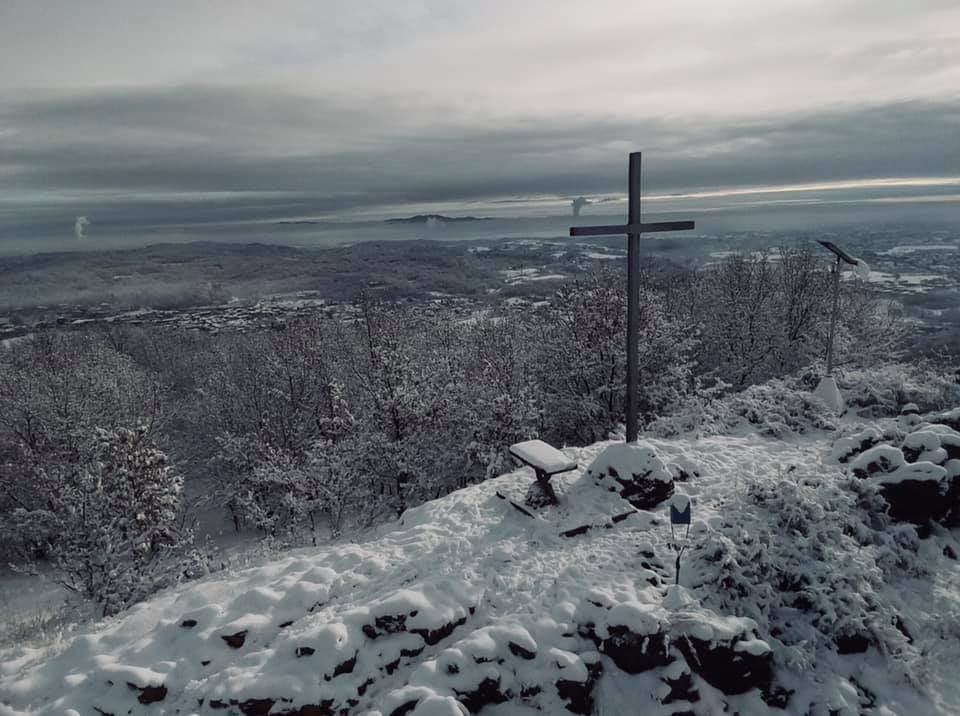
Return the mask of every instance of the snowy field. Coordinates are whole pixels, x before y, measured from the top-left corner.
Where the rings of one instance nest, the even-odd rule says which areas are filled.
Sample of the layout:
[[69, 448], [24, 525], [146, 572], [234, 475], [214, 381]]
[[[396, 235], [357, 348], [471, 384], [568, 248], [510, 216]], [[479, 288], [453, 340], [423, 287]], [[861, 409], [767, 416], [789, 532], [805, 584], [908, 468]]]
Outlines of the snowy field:
[[[686, 479], [675, 483], [676, 493], [692, 499], [693, 521], [678, 587], [674, 587], [676, 555], [665, 504], [638, 512], [586, 469], [608, 443], [564, 451], [580, 468], [554, 478], [561, 504], [526, 516], [497, 494], [521, 503], [534, 477], [524, 468], [410, 510], [362, 541], [291, 552], [252, 568], [224, 573], [168, 591], [77, 636], [35, 646], [12, 646], [0, 655], [0, 715], [34, 714], [383, 714], [518, 716], [537, 713], [658, 714], [773, 713], [818, 714], [960, 714], [960, 689], [954, 672], [960, 660], [960, 566], [945, 553], [959, 550], [955, 535], [941, 529], [904, 552], [916, 561], [877, 575], [888, 548], [848, 548], [831, 512], [845, 471], [832, 454], [836, 433], [780, 440], [747, 435], [647, 441], [663, 464]], [[861, 593], [833, 594], [826, 583], [812, 585], [839, 612], [859, 599], [876, 600], [875, 609], [896, 611], [904, 634], [901, 654], [871, 645], [847, 654], [823, 640], [816, 621], [830, 617], [770, 611], [767, 625], [720, 608], [741, 567], [715, 558], [734, 543], [738, 549], [755, 542], [802, 560], [816, 544], [827, 568], [843, 571], [863, 584]], [[779, 491], [812, 511], [813, 530], [772, 522], [757, 494]], [[753, 665], [718, 683], [724, 660]], [[757, 603], [770, 599], [774, 584], [752, 584]], [[755, 688], [772, 656], [772, 687]], [[812, 560], [797, 567], [815, 576], [821, 566]], [[614, 525], [611, 516], [634, 512]]]

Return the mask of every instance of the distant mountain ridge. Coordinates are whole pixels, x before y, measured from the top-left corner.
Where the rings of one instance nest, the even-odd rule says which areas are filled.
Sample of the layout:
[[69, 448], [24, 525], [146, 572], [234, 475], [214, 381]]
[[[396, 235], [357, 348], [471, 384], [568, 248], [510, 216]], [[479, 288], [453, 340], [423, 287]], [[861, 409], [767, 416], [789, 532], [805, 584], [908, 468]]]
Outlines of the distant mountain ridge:
[[426, 223], [431, 220], [454, 223], [480, 221], [486, 221], [490, 218], [469, 216], [463, 217], [453, 217], [437, 214], [419, 214], [409, 217], [386, 219], [384, 223], [390, 223], [395, 224], [399, 223], [404, 224]]

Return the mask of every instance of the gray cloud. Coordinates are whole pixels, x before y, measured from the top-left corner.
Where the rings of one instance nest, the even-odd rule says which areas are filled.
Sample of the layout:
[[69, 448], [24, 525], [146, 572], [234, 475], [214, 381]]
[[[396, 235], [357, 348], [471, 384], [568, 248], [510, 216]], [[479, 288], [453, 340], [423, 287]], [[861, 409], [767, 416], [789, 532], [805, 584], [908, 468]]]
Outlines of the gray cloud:
[[[603, 0], [559, 13], [547, 0], [526, 2], [371, 4], [362, 8], [289, 0], [280, 12], [262, 13], [255, 5], [173, 2], [162, 11], [106, 0], [98, 17], [65, 3], [55, 23], [32, 3], [13, 3], [0, 20], [0, 63], [20, 69], [0, 77], [0, 237], [59, 231], [80, 213], [96, 218], [97, 233], [169, 225], [348, 215], [350, 211], [415, 203], [489, 201], [523, 208], [522, 197], [618, 194], [624, 190], [627, 151], [644, 150], [646, 192], [665, 193], [729, 187], [883, 177], [957, 175], [960, 164], [960, 48], [950, 30], [960, 19], [960, 6], [948, 0], [895, 3], [853, 0], [781, 6], [758, 0], [631, 7]], [[37, 50], [39, 36], [62, 50], [55, 59]]]
[[[0, 158], [0, 186], [9, 191], [43, 189], [45, 197], [61, 194], [65, 205], [91, 191], [112, 193], [111, 202], [137, 204], [137, 196], [176, 194], [181, 198], [166, 204], [205, 205], [215, 211], [240, 202], [287, 210], [291, 203], [322, 211], [379, 204], [532, 194], [573, 195], [622, 191], [625, 149], [642, 148], [651, 168], [645, 188], [657, 192], [868, 177], [949, 175], [960, 165], [960, 145], [954, 140], [960, 127], [960, 103], [911, 102], [798, 117], [731, 121], [645, 119], [636, 121], [516, 120], [493, 130], [455, 118], [446, 124], [425, 121], [421, 133], [393, 130], [376, 109], [399, 99], [373, 101], [368, 105], [327, 100], [323, 102], [272, 91], [229, 92], [191, 87], [178, 91], [111, 93], [21, 104], [0, 114], [0, 125], [10, 129]], [[424, 116], [450, 116], [449, 112], [420, 105]], [[263, 196], [224, 198], [225, 193], [267, 193]]]

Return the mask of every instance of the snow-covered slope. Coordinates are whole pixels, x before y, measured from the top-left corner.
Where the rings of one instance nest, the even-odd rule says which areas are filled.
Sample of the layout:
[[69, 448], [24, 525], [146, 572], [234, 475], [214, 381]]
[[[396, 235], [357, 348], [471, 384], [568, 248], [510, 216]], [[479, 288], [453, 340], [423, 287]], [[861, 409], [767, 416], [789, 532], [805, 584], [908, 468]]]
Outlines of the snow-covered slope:
[[521, 502], [534, 476], [523, 469], [410, 510], [365, 542], [306, 550], [243, 572], [222, 574], [169, 591], [53, 649], [18, 648], [0, 655], [0, 714], [326, 714], [378, 712], [384, 716], [481, 713], [495, 715], [538, 713], [659, 714], [768, 713], [908, 714], [960, 713], [960, 693], [952, 670], [960, 660], [960, 567], [948, 554], [957, 544], [945, 529], [921, 542], [910, 527], [891, 525], [870, 512], [869, 504], [845, 486], [852, 481], [831, 453], [836, 434], [782, 441], [750, 435], [647, 442], [665, 463], [675, 463], [676, 492], [691, 497], [694, 517], [678, 588], [673, 586], [675, 553], [665, 506], [612, 523], [611, 517], [630, 511], [629, 503], [585, 469], [607, 444], [564, 451], [581, 469], [554, 478], [562, 504], [527, 517], [496, 493]]

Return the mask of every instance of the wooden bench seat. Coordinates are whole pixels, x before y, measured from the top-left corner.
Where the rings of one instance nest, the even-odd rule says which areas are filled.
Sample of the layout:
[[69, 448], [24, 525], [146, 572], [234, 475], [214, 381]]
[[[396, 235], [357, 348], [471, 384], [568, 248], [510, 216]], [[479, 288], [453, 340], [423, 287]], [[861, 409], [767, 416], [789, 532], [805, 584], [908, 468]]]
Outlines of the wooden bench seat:
[[557, 504], [558, 500], [549, 480], [552, 475], [578, 469], [578, 464], [566, 457], [563, 453], [542, 440], [528, 440], [510, 446], [509, 451], [512, 456], [521, 462], [533, 468], [539, 485], [551, 502]]

